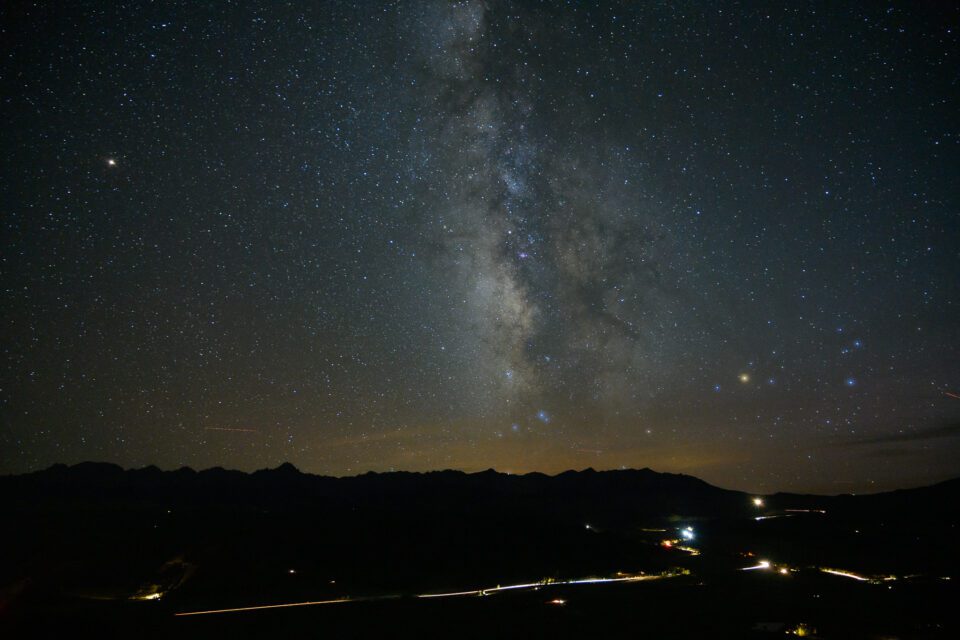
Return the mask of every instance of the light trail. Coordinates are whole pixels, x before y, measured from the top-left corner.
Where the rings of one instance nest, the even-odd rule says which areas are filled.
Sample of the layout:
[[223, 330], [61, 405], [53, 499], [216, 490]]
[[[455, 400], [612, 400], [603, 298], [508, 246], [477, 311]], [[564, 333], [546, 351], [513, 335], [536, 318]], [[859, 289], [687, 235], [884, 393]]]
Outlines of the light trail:
[[756, 565], [739, 569], [741, 571], [748, 571], [765, 569], [769, 569], [771, 565], [769, 561], [761, 561]]
[[784, 518], [793, 517], [792, 514], [782, 514], [780, 515], [760, 516], [754, 517], [754, 521], [760, 521], [779, 518]]
[[[536, 589], [561, 585], [575, 585], [632, 582], [652, 580], [674, 577], [681, 574], [659, 575], [633, 575], [610, 578], [589, 578], [561, 581], [544, 581], [493, 587], [481, 589], [452, 592], [425, 594], [417, 594], [416, 598], [423, 599], [470, 596], [485, 596], [500, 592], [529, 589]], [[176, 617], [246, 612], [343, 603], [395, 599], [403, 597], [399, 595], [385, 595], [353, 598], [347, 597], [338, 599], [251, 606], [176, 613]]]
[[960, 395], [945, 391], [942, 393], [947, 396], [956, 399], [960, 399]]
[[179, 617], [215, 614], [274, 609], [298, 607], [342, 603], [356, 601], [349, 598], [341, 598], [332, 600], [299, 602], [268, 605], [263, 605], [244, 607], [177, 613], [173, 615]]
[[259, 433], [259, 431], [255, 429], [245, 428], [238, 428], [216, 427], [205, 427], [205, 430], [209, 430], [229, 432], [238, 432], [255, 433]]
[[647, 581], [673, 577], [679, 574], [670, 574], [668, 575], [634, 575], [611, 578], [588, 578], [560, 581], [525, 583], [464, 591], [430, 594], [418, 594], [416, 598], [430, 598], [491, 595], [499, 592], [517, 590], [569, 585], [599, 584]]
[[436, 598], [460, 596], [475, 595], [480, 596], [483, 590], [472, 590], [470, 591], [450, 592], [446, 593], [426, 594], [420, 594], [415, 597], [419, 598]]
[[630, 576], [615, 578], [591, 578], [558, 582], [552, 584], [568, 585], [585, 584], [628, 582], [633, 582], [659, 579], [673, 576], [647, 575], [640, 575], [638, 576]]
[[865, 582], [869, 581], [869, 578], [863, 576], [855, 573], [843, 570], [835, 569], [824, 568], [820, 568], [821, 572], [848, 578], [856, 580]]
[[545, 586], [546, 583], [538, 582], [536, 583], [527, 583], [503, 586], [499, 586], [492, 588], [482, 589], [480, 594], [485, 595], [501, 591], [508, 591], [512, 590], [536, 588], [538, 587]]

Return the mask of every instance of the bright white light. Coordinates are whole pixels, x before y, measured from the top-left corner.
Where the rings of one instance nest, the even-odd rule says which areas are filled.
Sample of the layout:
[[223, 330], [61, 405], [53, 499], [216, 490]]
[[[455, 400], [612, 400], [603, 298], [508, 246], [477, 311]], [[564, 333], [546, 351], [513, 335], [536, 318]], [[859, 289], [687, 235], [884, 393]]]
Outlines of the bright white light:
[[117, 166], [117, 162], [114, 158], [110, 158], [106, 160], [106, 164], [111, 167], [113, 167]]
[[758, 497], [754, 497], [752, 501], [754, 506], [759, 508], [764, 506], [764, 502], [762, 498]]
[[692, 527], [687, 527], [680, 532], [685, 540], [692, 540], [695, 536], [694, 532]]

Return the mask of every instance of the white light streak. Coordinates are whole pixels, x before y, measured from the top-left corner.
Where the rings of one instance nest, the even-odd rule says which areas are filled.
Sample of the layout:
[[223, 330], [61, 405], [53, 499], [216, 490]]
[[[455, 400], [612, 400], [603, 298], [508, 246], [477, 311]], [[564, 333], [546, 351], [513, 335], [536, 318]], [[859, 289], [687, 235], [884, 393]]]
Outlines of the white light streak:
[[820, 571], [826, 573], [865, 582], [870, 580], [868, 578], [863, 576], [852, 572], [843, 570], [826, 568], [820, 568]]
[[[573, 585], [632, 582], [670, 578], [680, 574], [671, 573], [655, 575], [627, 575], [620, 577], [602, 578], [598, 577], [561, 581], [547, 579], [537, 582], [524, 583], [461, 591], [437, 593], [419, 594], [414, 597], [423, 599], [470, 596], [486, 596], [501, 592], [529, 589], [538, 589], [558, 585]], [[175, 616], [190, 616], [254, 611], [353, 602], [380, 600], [399, 598], [398, 594], [385, 596], [360, 597], [356, 598], [345, 597], [337, 599], [265, 605], [176, 613]]]
[[309, 606], [342, 603], [352, 601], [348, 597], [339, 599], [319, 601], [310, 601], [290, 603], [232, 608], [201, 611], [176, 613], [175, 616], [189, 616], [250, 611]]

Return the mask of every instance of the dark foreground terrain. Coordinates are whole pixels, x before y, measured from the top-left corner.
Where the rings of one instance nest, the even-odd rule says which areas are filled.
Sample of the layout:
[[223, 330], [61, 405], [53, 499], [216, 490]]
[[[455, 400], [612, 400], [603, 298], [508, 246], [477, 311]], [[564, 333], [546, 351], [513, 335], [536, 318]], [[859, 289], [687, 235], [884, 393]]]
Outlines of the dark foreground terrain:
[[956, 609], [960, 571], [960, 481], [886, 494], [826, 497], [779, 494], [759, 498], [717, 488], [696, 479], [650, 471], [568, 472], [557, 476], [451, 472], [370, 474], [342, 480], [302, 474], [290, 465], [251, 474], [221, 470], [163, 472], [154, 468], [126, 471], [111, 465], [89, 463], [0, 479], [4, 560], [0, 569], [0, 637], [376, 637], [380, 636], [517, 637], [765, 638], [795, 636], [834, 638], [960, 638]]

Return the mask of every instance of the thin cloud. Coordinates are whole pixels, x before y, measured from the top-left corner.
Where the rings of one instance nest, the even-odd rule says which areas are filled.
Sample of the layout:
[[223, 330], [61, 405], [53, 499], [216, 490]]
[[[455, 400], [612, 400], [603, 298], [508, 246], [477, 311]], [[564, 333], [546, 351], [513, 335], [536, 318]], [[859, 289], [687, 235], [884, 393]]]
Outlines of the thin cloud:
[[884, 444], [896, 443], [919, 442], [936, 439], [956, 437], [960, 436], [960, 422], [954, 422], [945, 425], [912, 431], [903, 432], [852, 441], [848, 444], [855, 445]]

